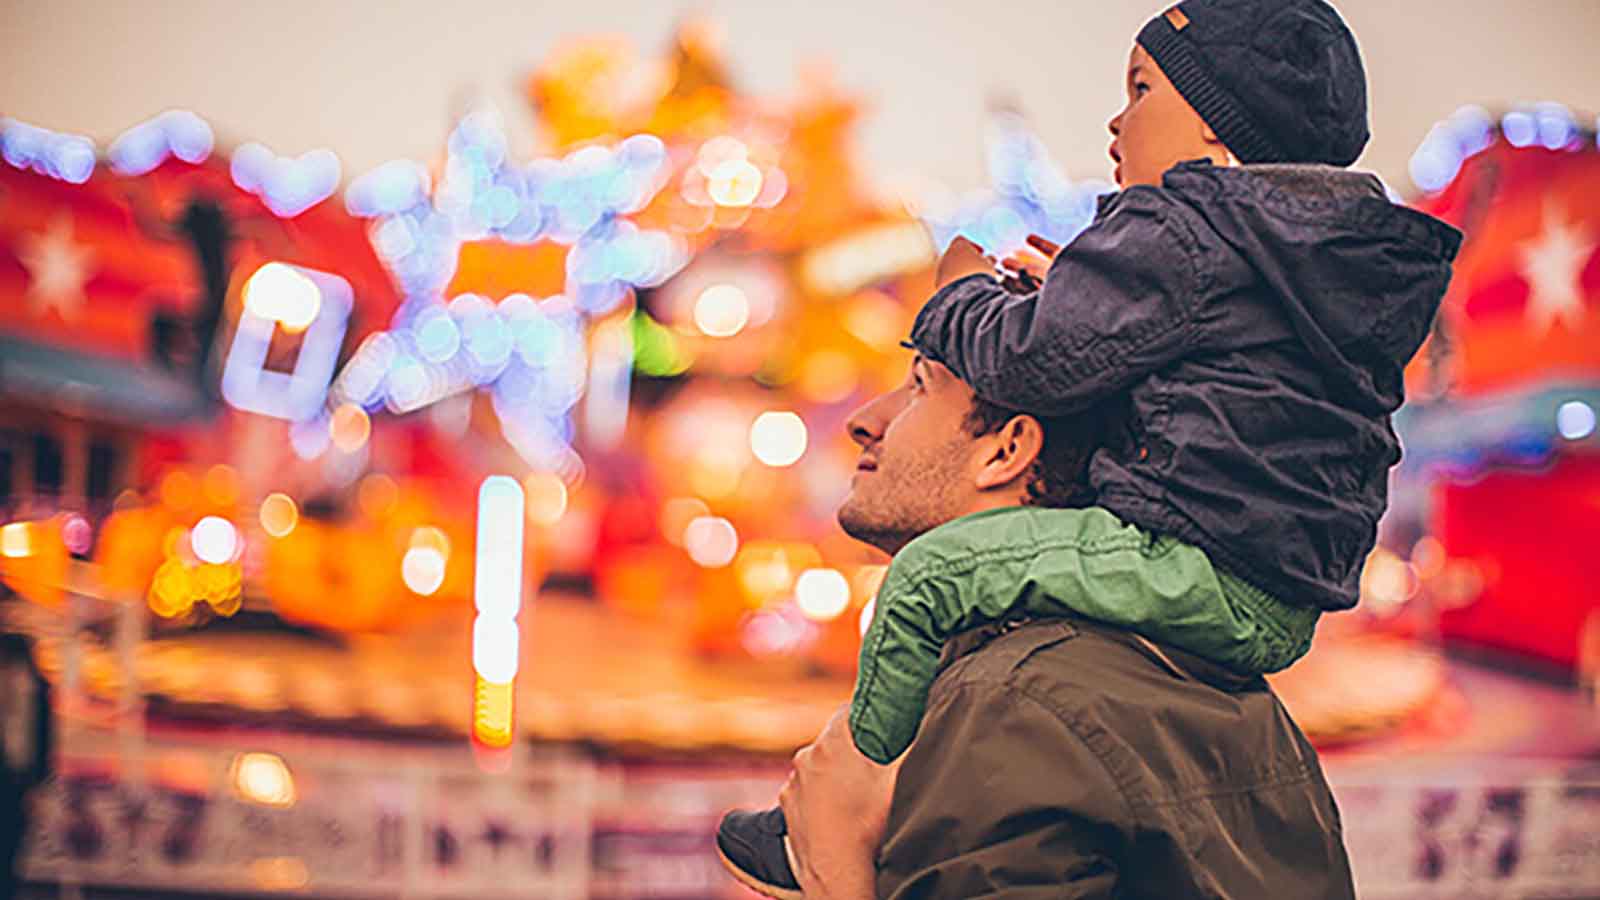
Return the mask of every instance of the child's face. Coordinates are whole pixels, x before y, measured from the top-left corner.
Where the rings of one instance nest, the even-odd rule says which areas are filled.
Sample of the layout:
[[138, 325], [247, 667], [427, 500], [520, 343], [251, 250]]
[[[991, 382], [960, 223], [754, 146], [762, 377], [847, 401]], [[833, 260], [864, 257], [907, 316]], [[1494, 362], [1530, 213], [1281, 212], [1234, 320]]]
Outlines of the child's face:
[[1227, 151], [1212, 131], [1171, 83], [1143, 47], [1136, 44], [1130, 56], [1126, 78], [1127, 104], [1108, 125], [1114, 137], [1109, 153], [1117, 163], [1115, 179], [1121, 189], [1137, 185], [1159, 186], [1164, 173], [1179, 162], [1207, 158], [1220, 165], [1227, 165]]

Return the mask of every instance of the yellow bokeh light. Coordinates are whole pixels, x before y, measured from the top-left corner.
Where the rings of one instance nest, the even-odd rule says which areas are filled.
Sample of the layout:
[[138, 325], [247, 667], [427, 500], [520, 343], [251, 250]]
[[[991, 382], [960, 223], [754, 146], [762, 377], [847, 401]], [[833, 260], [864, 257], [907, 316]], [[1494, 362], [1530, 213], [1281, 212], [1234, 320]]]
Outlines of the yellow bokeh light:
[[380, 473], [371, 475], [362, 480], [358, 489], [358, 504], [363, 513], [370, 518], [381, 518], [389, 513], [397, 503], [399, 495], [398, 487], [392, 478]]
[[487, 681], [480, 676], [476, 680], [474, 699], [473, 734], [479, 742], [492, 747], [506, 747], [511, 743], [513, 728], [513, 687], [511, 683], [499, 684]]
[[370, 418], [363, 408], [355, 404], [347, 403], [337, 408], [332, 415], [329, 422], [330, 436], [334, 445], [343, 452], [351, 453], [360, 449], [369, 439], [371, 428]]
[[708, 175], [707, 192], [715, 203], [720, 206], [734, 208], [748, 207], [760, 194], [763, 184], [762, 171], [746, 159], [732, 159], [717, 165]]
[[841, 615], [849, 606], [851, 594], [850, 584], [843, 574], [833, 569], [810, 569], [800, 574], [795, 584], [795, 603], [806, 617], [815, 621], [830, 621]]
[[710, 337], [731, 337], [743, 330], [750, 321], [750, 302], [745, 292], [734, 284], [718, 284], [707, 287], [696, 300], [693, 311], [694, 322], [701, 332]]
[[428, 548], [437, 551], [441, 556], [448, 558], [451, 552], [451, 543], [448, 537], [441, 529], [430, 526], [424, 526], [414, 529], [410, 537], [409, 546], [413, 548]]
[[314, 321], [320, 309], [321, 291], [311, 279], [288, 265], [274, 262], [263, 265], [248, 279], [244, 287], [244, 305], [252, 314], [281, 324], [285, 331], [292, 333], [303, 331]]
[[293, 778], [282, 758], [272, 753], [258, 752], [240, 753], [234, 760], [231, 769], [231, 779], [235, 792], [245, 800], [267, 806], [285, 808], [293, 806], [297, 799]]
[[13, 522], [0, 527], [0, 555], [9, 558], [23, 558], [31, 555], [34, 551], [33, 547], [32, 524], [27, 522]]
[[274, 492], [263, 499], [259, 511], [259, 519], [263, 530], [272, 537], [281, 538], [291, 533], [298, 523], [298, 510], [294, 500], [285, 494]]
[[570, 496], [565, 482], [557, 475], [550, 472], [533, 472], [523, 480], [526, 514], [529, 520], [537, 525], [550, 526], [556, 524], [566, 512]]
[[674, 546], [682, 546], [688, 524], [695, 519], [710, 514], [710, 510], [706, 503], [698, 498], [671, 498], [663, 504], [659, 518], [659, 525], [663, 538]]
[[685, 529], [684, 546], [692, 560], [700, 566], [708, 568], [721, 568], [732, 562], [738, 550], [738, 535], [731, 522], [721, 517], [704, 516], [692, 520]]
[[798, 461], [806, 451], [808, 438], [807, 429], [802, 419], [796, 413], [784, 411], [770, 411], [760, 415], [753, 424], [750, 433], [750, 444], [753, 454], [764, 464], [775, 467], [789, 466]]

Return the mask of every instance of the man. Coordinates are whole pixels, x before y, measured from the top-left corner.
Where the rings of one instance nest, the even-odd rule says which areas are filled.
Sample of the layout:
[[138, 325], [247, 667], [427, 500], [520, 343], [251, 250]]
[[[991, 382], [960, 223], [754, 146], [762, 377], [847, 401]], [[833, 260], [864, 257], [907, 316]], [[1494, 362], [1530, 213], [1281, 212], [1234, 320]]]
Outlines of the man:
[[[1242, 677], [1185, 653], [1079, 617], [1054, 617], [975, 628], [948, 641], [916, 741], [893, 766], [878, 766], [854, 750], [843, 710], [813, 745], [799, 752], [781, 799], [795, 876], [807, 898], [924, 897], [1354, 897], [1338, 813], [1313, 749], [1260, 677]], [[1007, 412], [982, 401], [944, 366], [917, 355], [906, 382], [853, 414], [848, 427], [863, 456], [838, 519], [848, 533], [893, 555], [923, 534], [957, 519], [1071, 494], [1060, 486], [1082, 483], [1085, 446], [1094, 446], [1086, 418], [1051, 420]]]

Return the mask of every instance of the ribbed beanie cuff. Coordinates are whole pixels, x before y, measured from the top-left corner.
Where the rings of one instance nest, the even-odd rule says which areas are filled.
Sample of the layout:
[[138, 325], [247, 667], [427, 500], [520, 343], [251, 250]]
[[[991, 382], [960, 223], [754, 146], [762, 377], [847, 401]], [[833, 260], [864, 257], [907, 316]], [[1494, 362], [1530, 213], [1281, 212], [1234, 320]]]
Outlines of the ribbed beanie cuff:
[[1228, 150], [1243, 163], [1270, 163], [1290, 161], [1288, 157], [1253, 121], [1239, 102], [1216, 84], [1208, 69], [1190, 43], [1166, 16], [1154, 17], [1140, 32], [1136, 41], [1150, 54], [1167, 78], [1216, 134]]

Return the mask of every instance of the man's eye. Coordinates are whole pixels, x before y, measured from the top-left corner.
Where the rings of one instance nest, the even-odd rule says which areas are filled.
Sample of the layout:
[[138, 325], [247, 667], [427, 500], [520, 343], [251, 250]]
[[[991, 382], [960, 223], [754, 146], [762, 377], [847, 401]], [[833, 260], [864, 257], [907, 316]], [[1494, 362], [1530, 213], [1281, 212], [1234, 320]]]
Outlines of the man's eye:
[[1141, 96], [1144, 94], [1149, 92], [1150, 86], [1144, 83], [1135, 83], [1135, 93]]

